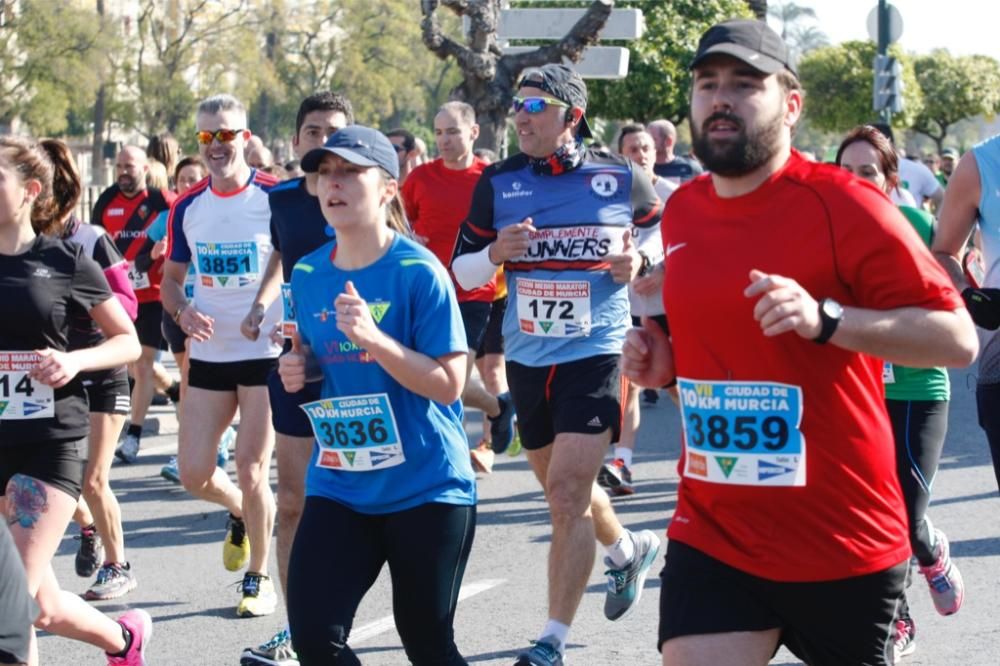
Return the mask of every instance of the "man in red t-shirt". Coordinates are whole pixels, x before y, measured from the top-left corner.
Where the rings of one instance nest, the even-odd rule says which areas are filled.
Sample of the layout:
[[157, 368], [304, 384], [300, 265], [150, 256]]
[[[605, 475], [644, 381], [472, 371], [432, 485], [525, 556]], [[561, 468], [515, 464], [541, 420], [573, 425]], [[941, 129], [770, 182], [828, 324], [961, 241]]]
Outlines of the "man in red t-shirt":
[[168, 210], [176, 196], [171, 192], [147, 187], [146, 178], [148, 171], [147, 157], [143, 149], [133, 146], [125, 146], [115, 159], [116, 183], [105, 190], [96, 202], [91, 218], [91, 222], [105, 228], [129, 264], [129, 276], [139, 304], [135, 325], [142, 348], [141, 358], [128, 368], [135, 382], [131, 398], [131, 414], [125, 437], [115, 455], [125, 462], [134, 463], [138, 453], [143, 424], [155, 390], [154, 362], [158, 351], [164, 347], [161, 330], [162, 308], [160, 301], [160, 282], [162, 277], [163, 259], [157, 259], [146, 272], [139, 270], [134, 263], [146, 240], [146, 231], [161, 211]]
[[[475, 156], [473, 146], [479, 132], [473, 107], [463, 102], [453, 101], [443, 105], [436, 114], [434, 122], [435, 138], [440, 157], [413, 170], [402, 184], [401, 193], [408, 218], [418, 240], [427, 246], [444, 265], [449, 268], [459, 229], [471, 205], [474, 188], [487, 162]], [[467, 379], [462, 399], [465, 404], [481, 410], [490, 418], [492, 449], [484, 443], [472, 451], [472, 461], [479, 471], [491, 472], [493, 452], [505, 451], [514, 437], [514, 408], [509, 393], [494, 396], [487, 392], [481, 381], [471, 379], [471, 370], [488, 324], [496, 289], [496, 277], [484, 285], [469, 291], [455, 285], [469, 348]]]
[[649, 320], [628, 333], [623, 370], [642, 386], [678, 385], [684, 436], [677, 507], [667, 533], [670, 539], [662, 580], [659, 641], [665, 665], [767, 664], [781, 642], [808, 664], [893, 664], [894, 621], [910, 558], [905, 509], [896, 471], [892, 431], [884, 406], [881, 359], [911, 366], [967, 366], [978, 348], [974, 327], [950, 281], [894, 206], [881, 191], [835, 167], [809, 162], [791, 148], [791, 132], [802, 111], [803, 96], [785, 44], [764, 22], [737, 20], [716, 25], [703, 35], [694, 59], [690, 119], [695, 152], [709, 173], [681, 186], [667, 203], [662, 222], [665, 257], [664, 303], [670, 323], [670, 338]]

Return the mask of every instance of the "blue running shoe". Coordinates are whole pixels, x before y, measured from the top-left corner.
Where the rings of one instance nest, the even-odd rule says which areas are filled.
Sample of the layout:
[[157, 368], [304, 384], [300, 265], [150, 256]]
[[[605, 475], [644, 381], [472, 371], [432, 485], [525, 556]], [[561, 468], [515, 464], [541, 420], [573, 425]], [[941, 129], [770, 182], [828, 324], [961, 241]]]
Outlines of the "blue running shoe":
[[507, 392], [497, 396], [500, 412], [497, 417], [489, 417], [492, 449], [495, 454], [501, 454], [506, 451], [513, 441], [515, 433], [515, 409], [510, 393]]
[[615, 568], [610, 558], [605, 557], [605, 564], [609, 567], [606, 573], [608, 581], [604, 610], [607, 619], [614, 621], [624, 618], [634, 609], [640, 599], [646, 576], [660, 549], [660, 541], [658, 536], [649, 529], [638, 533], [629, 532], [635, 548], [632, 560], [622, 568]]
[[230, 425], [220, 439], [218, 447], [217, 460], [217, 466], [224, 469], [230, 456], [230, 450], [234, 444], [236, 439], [236, 430]]
[[519, 654], [513, 666], [563, 666], [564, 662], [563, 657], [557, 648], [559, 641], [553, 636], [547, 636], [534, 642], [531, 648], [525, 652]]

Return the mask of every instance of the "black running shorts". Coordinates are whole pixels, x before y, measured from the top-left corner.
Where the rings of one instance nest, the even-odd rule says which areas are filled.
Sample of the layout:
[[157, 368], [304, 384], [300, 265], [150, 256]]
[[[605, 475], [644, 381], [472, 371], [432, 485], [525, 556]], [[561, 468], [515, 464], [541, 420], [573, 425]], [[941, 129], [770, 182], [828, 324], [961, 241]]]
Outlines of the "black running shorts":
[[504, 297], [493, 301], [489, 315], [489, 320], [480, 344], [477, 350], [476, 359], [480, 358], [487, 354], [504, 354], [504, 341], [502, 332], [503, 320], [506, 312], [507, 298]]
[[668, 544], [665, 566], [661, 574], [659, 637], [658, 647], [670, 639], [692, 635], [781, 629], [780, 641], [800, 659], [812, 666], [842, 666], [849, 664], [888, 666], [893, 663], [893, 627], [904, 586], [909, 559], [885, 571], [839, 580], [811, 583], [776, 582], [751, 575], [729, 566], [686, 544], [672, 540]]
[[126, 415], [130, 414], [130, 389], [127, 372], [124, 367], [114, 369], [89, 372], [79, 374], [88, 397], [90, 414], [98, 413]]
[[300, 392], [290, 393], [285, 390], [276, 367], [270, 374], [267, 382], [273, 427], [277, 433], [292, 437], [313, 437], [313, 431], [308, 417], [300, 406], [319, 399], [322, 386], [322, 381], [308, 382]]
[[189, 387], [215, 391], [226, 391], [235, 392], [238, 386], [250, 387], [255, 386], [266, 386], [268, 382], [268, 376], [276, 366], [277, 358], [268, 358], [229, 362], [209, 362], [190, 358], [188, 381]]
[[137, 317], [134, 323], [140, 344], [145, 347], [166, 350], [161, 329], [163, 314], [163, 309], [160, 302], [139, 303]]
[[167, 312], [163, 311], [161, 319], [161, 333], [169, 348], [173, 354], [186, 353], [186, 348], [185, 344], [188, 336]]
[[16, 473], [28, 476], [58, 488], [75, 499], [80, 498], [88, 451], [86, 439], [66, 441], [27, 442], [3, 446], [0, 450], [0, 495], [4, 495], [9, 481]]
[[468, 350], [473, 351], [478, 350], [484, 336], [489, 321], [492, 304], [488, 302], [468, 301], [459, 303], [459, 307], [463, 322], [466, 335]]
[[558, 433], [599, 434], [611, 429], [611, 442], [619, 439], [623, 415], [624, 380], [619, 370], [619, 354], [596, 356], [551, 366], [530, 367], [509, 360], [506, 364], [508, 382], [518, 418], [518, 425], [523, 447], [530, 450], [540, 449], [552, 443]]

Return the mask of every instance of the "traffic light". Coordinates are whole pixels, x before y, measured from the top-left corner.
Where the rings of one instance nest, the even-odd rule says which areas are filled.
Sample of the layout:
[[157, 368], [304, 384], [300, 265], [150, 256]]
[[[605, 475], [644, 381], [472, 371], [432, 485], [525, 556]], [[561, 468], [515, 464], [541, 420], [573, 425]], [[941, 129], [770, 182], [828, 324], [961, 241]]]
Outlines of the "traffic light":
[[874, 66], [873, 108], [876, 111], [888, 110], [894, 113], [900, 113], [903, 109], [903, 93], [904, 87], [901, 64], [896, 58], [884, 55], [876, 55]]

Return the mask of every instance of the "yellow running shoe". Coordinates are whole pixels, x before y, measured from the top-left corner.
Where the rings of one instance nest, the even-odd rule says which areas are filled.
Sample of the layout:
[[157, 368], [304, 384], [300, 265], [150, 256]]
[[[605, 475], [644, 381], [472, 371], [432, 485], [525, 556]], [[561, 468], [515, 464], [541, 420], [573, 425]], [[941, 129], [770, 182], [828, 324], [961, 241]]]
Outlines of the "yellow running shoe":
[[257, 573], [247, 572], [240, 584], [242, 597], [237, 609], [238, 617], [257, 617], [273, 614], [276, 608], [277, 598], [273, 583], [269, 576]]
[[238, 571], [246, 566], [250, 553], [250, 543], [243, 520], [235, 517], [230, 514], [227, 529], [227, 534], [223, 548], [223, 559], [225, 568], [230, 571]]
[[508, 448], [506, 452], [509, 457], [516, 457], [522, 452], [522, 445], [519, 430], [516, 426], [516, 421], [515, 424], [515, 433], [514, 438], [511, 444]]

